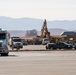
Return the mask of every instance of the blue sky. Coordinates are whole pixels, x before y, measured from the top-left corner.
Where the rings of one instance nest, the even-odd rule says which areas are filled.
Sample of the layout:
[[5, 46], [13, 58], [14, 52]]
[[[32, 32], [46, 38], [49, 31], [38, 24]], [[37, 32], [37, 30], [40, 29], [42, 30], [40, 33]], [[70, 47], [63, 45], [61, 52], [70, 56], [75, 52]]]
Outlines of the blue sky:
[[15, 18], [29, 17], [30, 18], [45, 19], [46, 18], [48, 20], [76, 20], [76, 0], [0, 0], [0, 16], [5, 16]]

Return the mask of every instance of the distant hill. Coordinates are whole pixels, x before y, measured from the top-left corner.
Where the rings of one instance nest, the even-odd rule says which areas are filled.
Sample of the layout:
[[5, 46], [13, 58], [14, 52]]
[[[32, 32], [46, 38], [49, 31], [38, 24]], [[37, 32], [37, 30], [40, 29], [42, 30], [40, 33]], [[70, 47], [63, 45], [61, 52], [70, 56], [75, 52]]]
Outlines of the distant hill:
[[9, 30], [11, 31], [7, 31], [9, 32], [11, 36], [21, 36], [19, 37], [23, 36], [22, 37], [26, 36], [25, 33], [26, 35], [26, 31], [16, 30]]
[[[41, 30], [43, 23], [44, 20], [39, 19], [27, 18], [12, 18], [8, 17], [0, 16], [0, 28], [7, 30], [21, 30], [25, 31], [28, 30], [37, 29], [39, 32]], [[48, 29], [53, 28], [57, 28], [67, 30], [72, 30], [70, 31], [76, 30], [76, 20], [71, 21], [67, 20], [56, 20], [54, 21], [47, 21], [47, 25]]]
[[5, 17], [1, 16], [0, 19], [0, 28], [7, 30], [25, 30], [23, 31], [34, 29], [40, 30], [42, 26], [43, 21], [38, 19], [26, 18], [15, 18]]
[[[59, 35], [63, 32], [67, 30], [56, 28], [52, 28], [47, 30], [50, 32], [50, 35]], [[41, 33], [41, 31], [39, 31], [38, 34], [39, 36]]]
[[[44, 20], [39, 19], [27, 18], [13, 18], [2, 16], [0, 16], [0, 28], [5, 29], [3, 30], [8, 30], [10, 32], [11, 36], [25, 36], [26, 32], [26, 30], [29, 30], [36, 29], [38, 32], [39, 35], [44, 21]], [[62, 32], [66, 30], [69, 31], [67, 30], [72, 31], [76, 30], [76, 20], [71, 21], [67, 20], [55, 20], [53, 21], [47, 21], [47, 26], [52, 36], [53, 35], [58, 35]]]
[[53, 35], [59, 35], [63, 32], [67, 30], [56, 28], [51, 28], [53, 29], [49, 29], [50, 34]]
[[[26, 31], [16, 30], [13, 30], [11, 31], [8, 32], [12, 35], [10, 36], [26, 36]], [[51, 28], [53, 29], [49, 29], [50, 34], [53, 35], [60, 35], [63, 31], [67, 31], [63, 29]], [[38, 31], [38, 35], [41, 35], [41, 31]]]

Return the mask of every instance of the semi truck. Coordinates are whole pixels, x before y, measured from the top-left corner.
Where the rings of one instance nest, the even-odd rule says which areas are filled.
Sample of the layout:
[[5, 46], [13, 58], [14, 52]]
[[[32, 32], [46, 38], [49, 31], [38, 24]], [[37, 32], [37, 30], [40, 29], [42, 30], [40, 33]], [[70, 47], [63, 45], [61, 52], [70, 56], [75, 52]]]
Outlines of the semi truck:
[[10, 34], [5, 30], [0, 29], [0, 52], [1, 56], [8, 56], [9, 52], [8, 47], [8, 42], [10, 38]]

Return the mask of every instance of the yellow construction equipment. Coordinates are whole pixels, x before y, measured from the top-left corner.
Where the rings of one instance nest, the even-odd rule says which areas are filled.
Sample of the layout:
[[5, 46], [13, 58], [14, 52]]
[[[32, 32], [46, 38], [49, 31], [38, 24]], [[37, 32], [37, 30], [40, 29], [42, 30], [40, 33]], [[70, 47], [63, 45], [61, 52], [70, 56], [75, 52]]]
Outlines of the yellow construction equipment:
[[63, 37], [59, 36], [51, 36], [49, 30], [48, 32], [47, 23], [46, 18], [43, 23], [42, 29], [41, 30], [41, 34], [40, 38], [47, 38], [52, 42], [56, 42], [60, 41]]
[[41, 38], [50, 38], [50, 32], [48, 32], [47, 23], [45, 18], [41, 31]]

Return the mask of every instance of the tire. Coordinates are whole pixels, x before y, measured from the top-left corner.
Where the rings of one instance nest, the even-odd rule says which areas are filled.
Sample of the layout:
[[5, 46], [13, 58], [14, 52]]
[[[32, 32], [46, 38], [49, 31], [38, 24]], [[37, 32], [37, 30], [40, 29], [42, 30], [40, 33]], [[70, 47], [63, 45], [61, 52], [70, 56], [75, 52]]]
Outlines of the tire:
[[54, 50], [58, 48], [53, 47]]
[[48, 47], [46, 45], [46, 49], [48, 49]]
[[59, 48], [60, 50], [62, 49], [60, 48]]
[[48, 47], [49, 51], [51, 49], [49, 45]]
[[15, 49], [17, 50], [17, 51], [21, 49], [19, 47]]
[[8, 56], [8, 53], [2, 53], [1, 56]]

